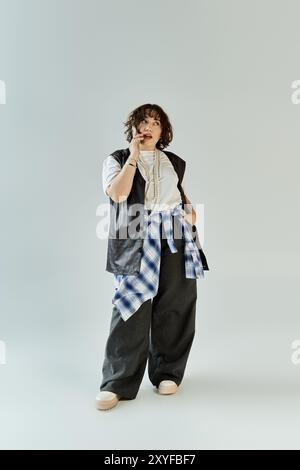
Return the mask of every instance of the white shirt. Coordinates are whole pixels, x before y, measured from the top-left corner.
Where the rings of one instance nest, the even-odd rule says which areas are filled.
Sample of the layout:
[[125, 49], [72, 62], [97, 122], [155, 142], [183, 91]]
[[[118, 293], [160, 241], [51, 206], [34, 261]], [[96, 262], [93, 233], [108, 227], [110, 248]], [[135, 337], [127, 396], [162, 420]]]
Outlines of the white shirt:
[[[145, 200], [144, 204], [147, 209], [156, 210], [168, 210], [178, 205], [181, 201], [181, 197], [180, 192], [177, 186], [178, 180], [178, 176], [171, 162], [167, 156], [163, 151], [159, 150], [159, 167], [155, 168], [154, 161], [154, 151], [141, 150], [139, 159], [137, 162], [138, 168], [146, 182], [145, 191]], [[102, 180], [103, 184], [103, 191], [107, 196], [107, 189], [112, 180], [121, 170], [121, 166], [113, 156], [109, 155], [103, 162]], [[183, 177], [182, 187], [186, 194]]]

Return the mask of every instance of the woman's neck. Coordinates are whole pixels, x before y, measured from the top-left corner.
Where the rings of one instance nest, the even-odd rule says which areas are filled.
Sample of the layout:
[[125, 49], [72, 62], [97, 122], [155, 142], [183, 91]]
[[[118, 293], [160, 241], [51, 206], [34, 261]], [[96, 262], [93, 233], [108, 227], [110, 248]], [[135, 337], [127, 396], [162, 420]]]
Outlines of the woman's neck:
[[143, 146], [141, 144], [140, 149], [140, 150], [145, 151], [155, 151], [156, 149], [156, 147], [152, 148], [153, 147], [149, 147]]

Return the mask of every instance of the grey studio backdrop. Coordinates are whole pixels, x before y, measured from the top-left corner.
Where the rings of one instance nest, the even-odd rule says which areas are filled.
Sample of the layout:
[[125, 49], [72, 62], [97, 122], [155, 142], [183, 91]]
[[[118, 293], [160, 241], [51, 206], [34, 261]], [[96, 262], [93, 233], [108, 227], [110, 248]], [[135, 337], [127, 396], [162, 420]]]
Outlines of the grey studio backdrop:
[[[1, 302], [0, 335], [3, 359], [0, 368], [0, 448], [117, 449], [182, 449], [299, 448], [299, 391], [300, 365], [293, 357], [293, 342], [300, 339], [299, 306], [299, 136], [300, 106], [291, 99], [293, 82], [300, 79], [300, 3], [296, 0], [161, 0], [145, 1], [55, 0], [0, 0], [0, 80], [6, 84], [6, 104], [0, 104], [1, 200]], [[169, 148], [187, 161], [187, 182], [193, 204], [204, 204], [204, 248], [210, 268], [204, 280], [197, 280], [198, 289], [196, 334], [182, 386], [176, 395], [168, 397], [156, 395], [146, 373], [137, 400], [122, 402], [106, 414], [94, 409], [94, 399], [100, 385], [102, 360], [111, 317], [112, 275], [105, 271], [106, 241], [96, 237], [98, 205], [109, 202], [102, 192], [101, 172], [103, 159], [115, 149], [127, 147], [122, 124], [131, 110], [145, 102], [158, 103], [168, 112], [174, 128], [174, 139]]]

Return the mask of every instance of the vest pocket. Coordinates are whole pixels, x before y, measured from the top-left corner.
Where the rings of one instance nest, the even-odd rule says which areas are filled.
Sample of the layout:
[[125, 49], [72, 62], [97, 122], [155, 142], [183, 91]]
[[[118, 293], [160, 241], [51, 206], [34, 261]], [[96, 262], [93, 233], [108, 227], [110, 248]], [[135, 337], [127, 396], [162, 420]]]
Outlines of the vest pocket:
[[123, 239], [112, 239], [108, 238], [107, 263], [106, 270], [115, 274], [130, 275], [138, 274], [140, 271], [140, 267], [143, 248], [143, 239], [133, 239], [129, 238]]

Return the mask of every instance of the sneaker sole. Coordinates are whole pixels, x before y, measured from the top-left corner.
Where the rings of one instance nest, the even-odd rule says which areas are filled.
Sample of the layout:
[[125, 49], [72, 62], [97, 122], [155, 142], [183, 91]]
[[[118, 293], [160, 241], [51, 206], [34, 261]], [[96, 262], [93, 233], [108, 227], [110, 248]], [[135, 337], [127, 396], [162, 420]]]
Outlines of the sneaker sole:
[[105, 411], [110, 409], [114, 407], [118, 404], [119, 400], [119, 399], [115, 397], [111, 399], [113, 400], [100, 401], [102, 400], [96, 400], [96, 408], [99, 410]]
[[163, 387], [163, 386], [158, 389], [159, 394], [166, 395], [172, 394], [176, 393], [178, 387], [176, 385], [174, 386]]

